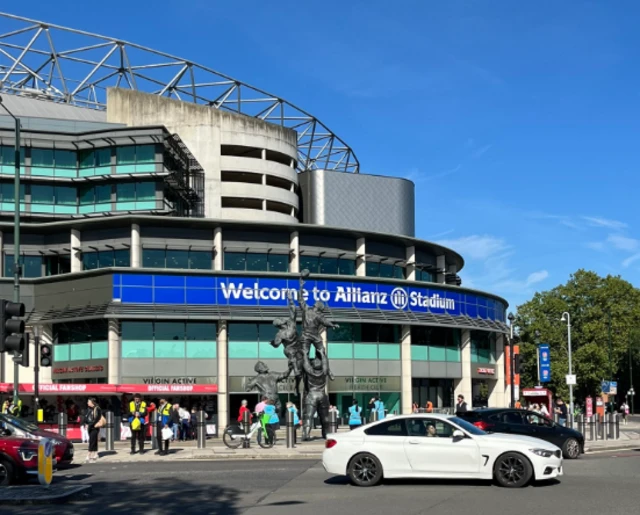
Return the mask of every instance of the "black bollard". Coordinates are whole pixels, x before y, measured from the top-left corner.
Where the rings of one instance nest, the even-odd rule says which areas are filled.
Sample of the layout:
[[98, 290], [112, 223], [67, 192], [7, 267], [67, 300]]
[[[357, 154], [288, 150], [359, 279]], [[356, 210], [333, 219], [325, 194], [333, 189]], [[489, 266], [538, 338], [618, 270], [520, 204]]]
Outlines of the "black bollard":
[[106, 427], [105, 425], [106, 431], [106, 451], [114, 451], [114, 415], [112, 411], [107, 411], [105, 415], [106, 415]]
[[330, 411], [329, 414], [329, 434], [333, 434], [337, 433], [338, 428], [337, 413], [334, 411]]
[[[243, 448], [250, 448], [250, 441], [249, 436], [251, 425], [251, 414], [249, 410], [243, 411], [242, 428], [245, 436], [243, 440]], [[257, 417], [261, 415], [256, 414]]]
[[286, 412], [286, 448], [295, 448], [295, 436], [294, 417], [294, 413], [288, 409]]
[[62, 436], [66, 437], [67, 433], [67, 414], [62, 412], [58, 414], [58, 433]]
[[590, 417], [588, 417], [589, 431], [589, 440], [594, 442], [597, 438], [595, 431], [595, 421], [594, 423], [595, 416], [593, 415]]
[[374, 422], [378, 421], [378, 411], [376, 410], [372, 410], [371, 415], [371, 421]]
[[613, 440], [614, 438], [615, 440], [615, 422], [616, 414], [610, 412], [609, 417], [609, 439]]
[[584, 414], [580, 414], [579, 416], [578, 414], [577, 424], [578, 422], [578, 430], [580, 433], [584, 435], [585, 433], [585, 419]]
[[206, 423], [206, 415], [204, 411], [200, 410], [197, 415], [197, 448], [202, 449], [206, 447], [206, 430], [207, 432]]
[[[157, 450], [158, 448], [157, 420], [157, 414], [158, 416], [156, 409], [150, 413], [151, 435], [151, 440], [152, 450]], [[134, 436], [132, 431], [132, 433], [132, 439]]]
[[605, 413], [603, 417], [601, 419], [601, 432], [602, 440], [607, 440], [608, 438], [608, 433], [607, 429], [608, 423], [609, 414]]
[[615, 439], [618, 440], [620, 439], [620, 418], [619, 414], [616, 413], [615, 416]]

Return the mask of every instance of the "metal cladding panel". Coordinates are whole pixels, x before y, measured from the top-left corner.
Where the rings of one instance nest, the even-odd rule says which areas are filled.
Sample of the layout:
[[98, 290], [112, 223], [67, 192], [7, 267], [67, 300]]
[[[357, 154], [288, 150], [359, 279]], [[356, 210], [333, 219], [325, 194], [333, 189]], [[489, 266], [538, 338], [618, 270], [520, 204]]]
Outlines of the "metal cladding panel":
[[406, 179], [362, 174], [347, 174], [324, 170], [314, 170], [300, 174], [300, 181], [303, 203], [303, 223], [415, 237], [415, 185]]

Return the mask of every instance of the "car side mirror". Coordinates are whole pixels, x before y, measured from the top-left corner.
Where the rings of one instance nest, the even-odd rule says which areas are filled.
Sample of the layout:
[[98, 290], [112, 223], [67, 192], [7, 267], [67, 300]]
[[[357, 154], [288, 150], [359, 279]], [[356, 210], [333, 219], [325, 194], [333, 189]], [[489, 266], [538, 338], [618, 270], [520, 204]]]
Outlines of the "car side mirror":
[[452, 437], [454, 441], [460, 440], [465, 438], [465, 434], [460, 430], [454, 430]]

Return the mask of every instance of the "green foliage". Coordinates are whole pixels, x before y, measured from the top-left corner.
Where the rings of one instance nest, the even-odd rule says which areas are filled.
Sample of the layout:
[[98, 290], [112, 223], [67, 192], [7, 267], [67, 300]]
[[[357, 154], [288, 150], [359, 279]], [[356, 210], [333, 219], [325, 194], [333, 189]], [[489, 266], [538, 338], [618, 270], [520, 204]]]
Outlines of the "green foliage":
[[[599, 395], [601, 380], [627, 378], [630, 350], [633, 357], [640, 353], [640, 290], [618, 276], [601, 277], [591, 271], [579, 270], [566, 283], [543, 293], [536, 293], [532, 299], [518, 308], [515, 324], [519, 338], [522, 357], [521, 386], [526, 387], [537, 385], [536, 343], [535, 332], [539, 331], [538, 343], [550, 344], [552, 381], [548, 386], [558, 394], [567, 397], [568, 389], [565, 383], [565, 376], [568, 372], [567, 325], [560, 320], [564, 311], [571, 314], [571, 330], [573, 373], [577, 375], [577, 386], [574, 390], [575, 397], [580, 400], [589, 395]], [[609, 344], [610, 333], [611, 353]]]

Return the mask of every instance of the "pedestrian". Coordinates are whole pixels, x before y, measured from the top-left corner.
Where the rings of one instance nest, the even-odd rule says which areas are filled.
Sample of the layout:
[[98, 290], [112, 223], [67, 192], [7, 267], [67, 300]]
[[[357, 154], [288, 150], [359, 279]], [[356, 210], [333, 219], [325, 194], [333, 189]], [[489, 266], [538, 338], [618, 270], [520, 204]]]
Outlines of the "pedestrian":
[[468, 411], [467, 403], [465, 402], [464, 397], [461, 393], [457, 398], [457, 402], [456, 406], [455, 411], [456, 416], [460, 416], [460, 414], [465, 413]]
[[180, 432], [181, 421], [179, 411], [180, 407], [178, 403], [174, 403], [170, 411], [171, 423], [171, 427], [173, 432], [173, 436], [172, 441], [179, 440]]
[[249, 413], [249, 421], [251, 424], [252, 415], [250, 410], [248, 407], [248, 401], [244, 398], [241, 402], [241, 406], [239, 410], [239, 414], [237, 420], [240, 423], [244, 422], [243, 421], [245, 411]]
[[181, 424], [181, 440], [186, 441], [189, 435], [190, 423], [190, 413], [186, 408], [180, 407], [179, 409], [179, 413]]
[[191, 432], [190, 437], [193, 441], [197, 439], [197, 425], [198, 421], [197, 414], [197, 410], [195, 406], [193, 406], [191, 411], [190, 418]]
[[385, 410], [384, 403], [379, 396], [375, 396], [370, 400], [369, 405], [371, 410], [372, 416], [374, 412], [377, 420], [383, 420], [385, 417]]
[[[263, 412], [265, 419], [265, 424], [269, 427], [275, 432], [279, 427], [279, 419], [276, 408], [272, 399], [267, 399], [265, 405]], [[267, 442], [269, 444], [272, 442], [268, 439]]]
[[556, 406], [553, 412], [558, 415], [558, 422], [560, 426], [566, 426], [567, 420], [567, 407], [561, 398], [557, 398], [556, 402]]
[[549, 418], [549, 412], [545, 404], [541, 402], [540, 407], [540, 411], [539, 411], [541, 415], [547, 418]]
[[[362, 425], [362, 408], [358, 404], [358, 400], [354, 399], [350, 408], [349, 406], [349, 426], [350, 430], [354, 430]], [[417, 405], [414, 404], [417, 410]]]
[[163, 434], [163, 430], [171, 427], [171, 406], [165, 398], [160, 399], [157, 414], [157, 426], [158, 454], [162, 456], [169, 454], [169, 442], [172, 437], [166, 438]]
[[136, 393], [129, 405], [129, 422], [131, 433], [131, 447], [130, 454], [132, 455], [136, 453], [136, 441], [137, 441], [140, 454], [144, 454], [144, 446], [146, 430], [146, 423], [147, 407], [140, 394]]
[[433, 404], [429, 399], [426, 403], [425, 408], [425, 412], [428, 413], [432, 413], [433, 411]]
[[625, 400], [620, 407], [619, 409], [622, 416], [624, 426], [625, 425], [627, 424], [627, 417], [629, 413], [629, 407]]
[[294, 442], [297, 438], [297, 430], [300, 425], [300, 421], [297, 407], [295, 405], [293, 402], [287, 402], [286, 407], [289, 412], [293, 413], [294, 435]]
[[100, 429], [102, 426], [102, 411], [94, 397], [90, 397], [87, 402], [88, 408], [86, 412], [84, 421], [87, 426], [89, 437], [88, 454], [85, 463], [96, 463], [98, 456], [98, 437]]
[[520, 401], [521, 400], [516, 400], [515, 405], [515, 409], [522, 409], [522, 405]]
[[413, 402], [412, 405], [412, 413], [418, 413], [419, 411], [419, 407], [417, 403], [415, 402]]
[[256, 404], [255, 408], [254, 413], [259, 414], [264, 412], [264, 409], [266, 405], [266, 400], [267, 402], [268, 398], [266, 395], [263, 395], [260, 402]]
[[6, 399], [3, 404], [1, 413], [4, 414], [10, 414], [10, 413], [9, 409], [11, 404], [11, 400], [10, 399]]

